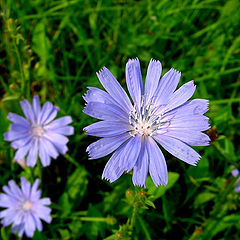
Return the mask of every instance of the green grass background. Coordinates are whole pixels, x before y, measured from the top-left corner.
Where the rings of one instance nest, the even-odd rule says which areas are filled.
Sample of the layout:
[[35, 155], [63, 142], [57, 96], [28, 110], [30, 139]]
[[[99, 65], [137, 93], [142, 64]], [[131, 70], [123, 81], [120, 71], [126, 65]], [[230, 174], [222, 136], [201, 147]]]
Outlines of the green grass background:
[[[240, 231], [239, 195], [233, 190], [238, 180], [231, 176], [231, 165], [240, 168], [240, 89], [239, 71], [240, 67], [240, 2], [236, 0], [223, 1], [219, 0], [181, 0], [111, 1], [69, 0], [48, 1], [40, 0], [2, 0], [0, 12], [1, 39], [0, 48], [0, 186], [6, 185], [11, 178], [19, 182], [19, 177], [24, 175], [31, 181], [37, 177], [42, 179], [42, 193], [52, 199], [53, 219], [51, 224], [45, 224], [43, 232], [35, 232], [34, 239], [111, 239], [128, 239], [122, 228], [119, 232], [119, 226], [123, 226], [132, 215], [131, 194], [134, 190], [130, 175], [126, 174], [113, 184], [101, 180], [101, 174], [108, 157], [92, 161], [87, 161], [86, 147], [96, 139], [84, 135], [82, 128], [95, 121], [81, 112], [85, 104], [82, 98], [87, 86], [101, 87], [95, 73], [104, 66], [110, 69], [125, 88], [125, 65], [128, 59], [138, 57], [141, 63], [142, 73], [144, 77], [150, 58], [161, 60], [164, 73], [173, 67], [182, 72], [180, 85], [193, 79], [198, 87], [193, 97], [210, 99], [210, 109], [208, 113], [212, 129], [211, 136], [213, 141], [209, 147], [198, 147], [197, 151], [203, 156], [197, 167], [188, 166], [164, 151], [170, 173], [168, 189], [162, 187], [155, 189], [151, 182], [145, 191], [153, 196], [151, 200], [157, 208], [139, 209], [131, 239], [239, 239]], [[6, 117], [9, 111], [21, 114], [19, 100], [26, 98], [30, 100], [36, 94], [40, 95], [42, 103], [48, 100], [61, 108], [59, 115], [72, 115], [75, 135], [70, 137], [68, 154], [52, 161], [51, 167], [42, 169], [39, 164], [35, 169], [23, 168], [13, 162], [14, 151], [10, 148], [10, 144], [3, 141], [3, 133], [7, 131], [10, 124]], [[1, 228], [1, 236], [3, 240], [14, 238], [9, 227]]]

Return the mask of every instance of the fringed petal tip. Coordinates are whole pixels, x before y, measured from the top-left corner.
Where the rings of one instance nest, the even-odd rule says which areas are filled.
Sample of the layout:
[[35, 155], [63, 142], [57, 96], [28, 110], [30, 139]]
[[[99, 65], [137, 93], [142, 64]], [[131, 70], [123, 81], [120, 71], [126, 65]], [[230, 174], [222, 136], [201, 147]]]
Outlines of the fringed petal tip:
[[145, 184], [141, 184], [133, 182], [133, 185], [137, 187], [142, 187], [146, 188], [146, 184], [144, 183]]
[[138, 58], [136, 57], [137, 58], [128, 59], [127, 64], [126, 62], [126, 66], [134, 62], [138, 62], [136, 63], [140, 64], [140, 62]]
[[164, 182], [166, 183], [154, 183], [156, 187], [163, 186], [167, 186], [168, 182]]
[[99, 78], [99, 77], [104, 71], [109, 70], [104, 66], [97, 72], [96, 73], [97, 77]]
[[103, 180], [105, 180], [112, 184], [112, 183], [116, 181], [118, 179], [111, 180], [111, 178], [103, 176], [100, 178]]
[[170, 71], [174, 72], [176, 74], [180, 74], [181, 76], [181, 72], [175, 69], [176, 68], [171, 68]]
[[89, 145], [86, 149], [86, 151], [88, 155], [88, 160], [93, 160], [94, 159], [92, 155], [91, 154], [91, 148], [90, 150]]
[[155, 64], [156, 63], [161, 65], [162, 66], [161, 62], [158, 60], [156, 60], [152, 58], [150, 59], [150, 63], [154, 63]]

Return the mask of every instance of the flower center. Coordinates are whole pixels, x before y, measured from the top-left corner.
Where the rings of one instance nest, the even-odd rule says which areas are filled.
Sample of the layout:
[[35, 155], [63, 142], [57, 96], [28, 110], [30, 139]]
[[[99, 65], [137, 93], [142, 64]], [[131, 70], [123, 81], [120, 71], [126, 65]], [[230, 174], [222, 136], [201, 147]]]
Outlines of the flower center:
[[35, 137], [39, 137], [43, 136], [43, 135], [45, 132], [43, 127], [39, 125], [35, 125], [37, 126], [33, 126], [32, 131], [32, 132]]
[[134, 136], [138, 134], [139, 134], [143, 136], [152, 136], [156, 130], [157, 131], [164, 123], [165, 122], [161, 122], [162, 115], [156, 115], [155, 113], [157, 109], [157, 108], [152, 105], [154, 104], [145, 105], [144, 101], [142, 101], [141, 105], [139, 110], [135, 105], [133, 111], [129, 112], [129, 122], [131, 126], [131, 128], [130, 135]]
[[27, 200], [27, 201], [24, 202], [23, 207], [22, 205], [23, 210], [28, 211], [32, 209], [32, 203], [31, 202]]

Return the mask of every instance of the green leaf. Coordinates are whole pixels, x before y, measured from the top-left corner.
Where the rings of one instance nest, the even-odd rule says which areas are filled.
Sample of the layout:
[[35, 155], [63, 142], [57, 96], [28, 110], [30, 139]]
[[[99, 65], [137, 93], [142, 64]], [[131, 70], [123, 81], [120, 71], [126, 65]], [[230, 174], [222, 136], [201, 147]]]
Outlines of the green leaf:
[[34, 52], [37, 53], [40, 58], [40, 62], [41, 64], [38, 70], [38, 74], [41, 75], [46, 74], [47, 70], [47, 61], [49, 60], [50, 56], [49, 52], [50, 44], [49, 40], [46, 35], [46, 23], [43, 22], [45, 21], [40, 21], [35, 27], [33, 30], [32, 43], [33, 43], [32, 47]]
[[190, 176], [194, 178], [194, 179], [198, 179], [202, 178], [209, 177], [209, 162], [207, 158], [203, 156], [196, 167], [192, 166], [189, 167], [187, 171], [187, 174], [190, 178]]
[[233, 215], [225, 216], [223, 218], [216, 221], [217, 220], [213, 220], [210, 222], [205, 230], [207, 235], [208, 235], [209, 239], [210, 239], [215, 236], [219, 233], [225, 231], [230, 228], [233, 227], [239, 226], [240, 222], [240, 215], [238, 214], [231, 214]]
[[82, 200], [82, 199], [86, 192], [88, 183], [87, 177], [88, 173], [84, 167], [78, 167], [68, 179], [68, 180], [66, 184], [65, 191], [61, 197], [60, 196], [59, 204], [62, 208], [61, 209], [62, 213], [64, 216], [68, 215], [71, 211], [73, 207], [75, 207], [79, 206]]
[[73, 204], [74, 203], [69, 201], [69, 196], [65, 191], [60, 198], [59, 200], [59, 204], [58, 204], [61, 208], [61, 215], [64, 216], [68, 216], [71, 211]]
[[216, 194], [208, 192], [205, 192], [198, 194], [196, 198], [195, 197], [194, 206], [196, 208], [205, 203], [210, 201], [211, 200], [215, 198]]
[[6, 132], [9, 125], [9, 122], [7, 118], [7, 113], [4, 109], [0, 108], [0, 127], [1, 125], [0, 132], [0, 142], [3, 142], [4, 138], [3, 140], [3, 136], [4, 132]]
[[[84, 231], [87, 237], [87, 239], [92, 240], [96, 240], [99, 234], [103, 237], [105, 229], [106, 223], [99, 221], [95, 221], [93, 222], [87, 222], [84, 226]], [[88, 210], [88, 217], [103, 217], [102, 213], [96, 207], [91, 204], [90, 203]]]
[[70, 239], [70, 234], [68, 230], [66, 229], [60, 229], [58, 230], [61, 236], [61, 239]]
[[87, 189], [88, 181], [87, 177], [88, 173], [84, 167], [78, 167], [74, 172], [68, 179], [66, 186], [66, 189], [70, 199], [72, 200], [70, 201], [77, 201], [77, 205], [79, 205], [80, 204], [82, 199], [85, 194]]
[[146, 182], [146, 186], [148, 190], [148, 192], [147, 193], [153, 196], [153, 201], [154, 201], [164, 195], [167, 190], [171, 188], [175, 184], [179, 177], [179, 174], [174, 172], [169, 172], [168, 175], [168, 185], [166, 186], [162, 186], [156, 187], [150, 177], [151, 176], [148, 176]]
[[9, 239], [6, 234], [5, 229], [4, 227], [1, 227], [1, 239], [4, 240], [8, 240]]
[[68, 225], [72, 233], [73, 236], [74, 234], [74, 237], [78, 237], [79, 238], [82, 234], [82, 230], [83, 232], [82, 228], [83, 224], [81, 221], [77, 220], [74, 220]]

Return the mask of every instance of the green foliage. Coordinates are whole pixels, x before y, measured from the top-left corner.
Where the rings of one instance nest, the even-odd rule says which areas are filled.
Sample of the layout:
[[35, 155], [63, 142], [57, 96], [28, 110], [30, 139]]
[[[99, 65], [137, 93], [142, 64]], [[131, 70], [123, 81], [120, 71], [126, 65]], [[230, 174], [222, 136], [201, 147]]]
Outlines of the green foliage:
[[[1, 35], [0, 50], [0, 186], [6, 185], [11, 178], [17, 180], [23, 175], [32, 182], [36, 177], [41, 178], [41, 188], [44, 196], [52, 198], [52, 224], [44, 224], [42, 232], [35, 231], [34, 240], [72, 239], [109, 240], [132, 239], [237, 239], [240, 234], [240, 196], [234, 189], [239, 180], [231, 175], [232, 165], [239, 169], [240, 151], [239, 145], [240, 137], [240, 75], [240, 39], [239, 35], [240, 21], [239, 9], [240, 5], [238, 0], [173, 1], [161, 0], [136, 1], [110, 0], [99, 1], [81, 0], [33, 1], [1, 0], [0, 31]], [[169, 153], [165, 154], [169, 171], [169, 184], [156, 188], [148, 175], [146, 189], [134, 188], [129, 173], [124, 175], [112, 185], [101, 179], [103, 168], [109, 156], [103, 159], [87, 161], [86, 147], [96, 139], [84, 136], [82, 128], [95, 121], [81, 112], [85, 104], [82, 98], [88, 86], [102, 87], [94, 74], [104, 66], [108, 67], [125, 88], [125, 66], [127, 59], [137, 57], [141, 62], [143, 76], [145, 76], [148, 62], [152, 58], [161, 60], [164, 74], [171, 66], [182, 72], [181, 84], [194, 79], [197, 86], [194, 98], [205, 98], [210, 100], [210, 110], [207, 114], [213, 128], [207, 132], [212, 140], [210, 147], [196, 147], [202, 158], [195, 168], [175, 159]], [[39, 164], [36, 169], [23, 168], [13, 161], [14, 151], [3, 139], [3, 134], [9, 128], [8, 112], [21, 113], [18, 100], [29, 99], [36, 94], [40, 96], [42, 102], [51, 101], [61, 109], [59, 115], [72, 115], [75, 135], [70, 137], [68, 154], [60, 157], [52, 162], [49, 168], [41, 168]], [[4, 240], [15, 239], [10, 227], [1, 227], [0, 238]]]
[[178, 179], [179, 178], [179, 174], [174, 172], [169, 172], [168, 175], [168, 182], [167, 186], [163, 186], [156, 187], [151, 178], [150, 177], [150, 176], [147, 177], [146, 186], [148, 190], [147, 194], [151, 195], [152, 200], [154, 201], [159, 198], [163, 196], [167, 190], [174, 186], [174, 185]]

